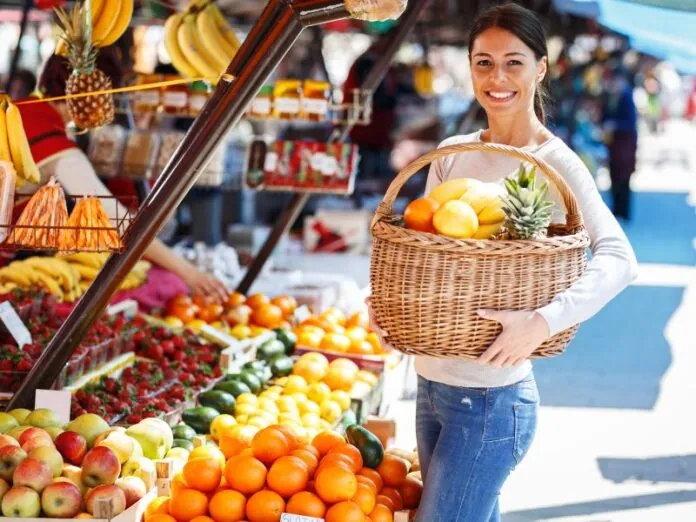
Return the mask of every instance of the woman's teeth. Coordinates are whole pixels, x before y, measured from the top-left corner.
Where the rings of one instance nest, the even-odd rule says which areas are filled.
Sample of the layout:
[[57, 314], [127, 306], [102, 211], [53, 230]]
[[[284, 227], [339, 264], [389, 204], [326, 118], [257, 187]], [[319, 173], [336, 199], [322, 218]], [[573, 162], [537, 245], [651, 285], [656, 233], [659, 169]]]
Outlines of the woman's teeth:
[[515, 92], [497, 92], [489, 91], [488, 94], [492, 97], [496, 99], [503, 100], [508, 99], [514, 96]]

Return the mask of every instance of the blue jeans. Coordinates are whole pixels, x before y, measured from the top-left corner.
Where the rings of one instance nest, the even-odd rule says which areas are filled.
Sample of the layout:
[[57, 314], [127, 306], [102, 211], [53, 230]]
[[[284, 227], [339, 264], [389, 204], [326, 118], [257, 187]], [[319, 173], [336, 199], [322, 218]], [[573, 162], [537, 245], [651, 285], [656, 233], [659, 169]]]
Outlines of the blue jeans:
[[510, 472], [521, 462], [531, 445], [536, 429], [539, 398], [535, 378], [531, 375], [516, 384], [495, 388], [470, 388], [456, 387], [428, 380], [419, 375], [416, 420], [418, 451], [424, 485], [424, 490], [416, 521], [421, 522], [500, 522], [499, 493]]

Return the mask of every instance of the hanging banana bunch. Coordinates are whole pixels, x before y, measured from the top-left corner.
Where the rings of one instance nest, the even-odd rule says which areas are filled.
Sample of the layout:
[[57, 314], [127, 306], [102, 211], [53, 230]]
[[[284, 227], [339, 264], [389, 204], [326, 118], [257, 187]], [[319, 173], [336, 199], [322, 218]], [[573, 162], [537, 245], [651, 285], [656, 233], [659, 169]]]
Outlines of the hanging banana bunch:
[[21, 115], [17, 106], [13, 104], [7, 95], [0, 95], [0, 161], [6, 161], [13, 165], [16, 175], [16, 186], [21, 187], [27, 181], [36, 185], [40, 182], [39, 170], [33, 158], [24, 128]]
[[[80, 10], [87, 12], [87, 2], [91, 2], [90, 9], [91, 13], [92, 31], [91, 43], [96, 47], [106, 47], [113, 44], [124, 34], [132, 19], [134, 8], [134, 0], [84, 0]], [[68, 47], [64, 39], [61, 38], [57, 45], [55, 53], [62, 56], [68, 56]]]
[[196, 77], [217, 78], [224, 72], [241, 45], [235, 33], [216, 4], [203, 0], [192, 0], [183, 12], [176, 13], [169, 17], [165, 25], [165, 46], [170, 56], [173, 65], [183, 76], [191, 78]]

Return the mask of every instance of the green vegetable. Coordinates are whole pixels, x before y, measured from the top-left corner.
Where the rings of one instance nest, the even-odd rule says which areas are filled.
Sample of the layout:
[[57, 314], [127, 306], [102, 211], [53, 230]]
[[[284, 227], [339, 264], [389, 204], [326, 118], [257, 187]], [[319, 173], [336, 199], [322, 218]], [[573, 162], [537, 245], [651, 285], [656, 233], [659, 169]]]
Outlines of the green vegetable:
[[173, 437], [176, 439], [181, 439], [189, 441], [192, 441], [196, 434], [195, 430], [189, 426], [183, 423], [180, 423], [172, 429]]
[[251, 393], [250, 387], [240, 379], [238, 380], [223, 381], [215, 385], [214, 389], [222, 391], [227, 393], [231, 395], [236, 399], [240, 395], [244, 393]]
[[294, 351], [297, 341], [297, 336], [291, 330], [277, 329], [275, 330], [276, 336], [278, 341], [282, 342], [285, 348], [286, 355], [290, 355]]
[[183, 412], [182, 417], [184, 423], [190, 426], [199, 434], [205, 435], [210, 433], [210, 426], [214, 419], [220, 415], [219, 411], [211, 407], [202, 406], [188, 409]]
[[273, 375], [273, 377], [280, 377], [287, 376], [291, 374], [293, 369], [294, 363], [292, 359], [288, 357], [284, 356], [276, 356], [271, 362], [270, 368]]
[[280, 340], [274, 339], [266, 342], [259, 347], [257, 351], [257, 358], [268, 361], [272, 360], [276, 356], [280, 355], [284, 355], [286, 349], [284, 344]]
[[235, 397], [231, 394], [218, 389], [211, 390], [201, 393], [198, 398], [199, 402], [202, 406], [207, 406], [216, 409], [221, 413], [234, 415], [235, 411]]
[[183, 448], [189, 451], [193, 451], [194, 447], [193, 442], [189, 440], [179, 438], [175, 438], [173, 441], [173, 446], [172, 444], [173, 449], [178, 447]]
[[352, 445], [358, 448], [362, 456], [364, 466], [370, 468], [374, 469], [378, 467], [382, 461], [384, 456], [384, 449], [380, 440], [372, 433], [362, 426], [356, 424], [352, 424], [346, 428], [345, 432], [346, 438]]
[[251, 390], [252, 393], [257, 394], [261, 389], [262, 384], [260, 379], [250, 370], [246, 370], [241, 373], [241, 381], [245, 383]]

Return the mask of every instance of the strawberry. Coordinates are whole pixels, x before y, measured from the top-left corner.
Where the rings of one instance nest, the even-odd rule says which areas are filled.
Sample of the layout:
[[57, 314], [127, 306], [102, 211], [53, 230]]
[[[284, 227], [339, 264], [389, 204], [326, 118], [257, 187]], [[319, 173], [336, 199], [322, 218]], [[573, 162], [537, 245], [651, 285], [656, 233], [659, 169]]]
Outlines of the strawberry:
[[31, 370], [33, 366], [33, 362], [29, 359], [21, 359], [17, 365], [17, 370], [21, 372], [26, 372]]

